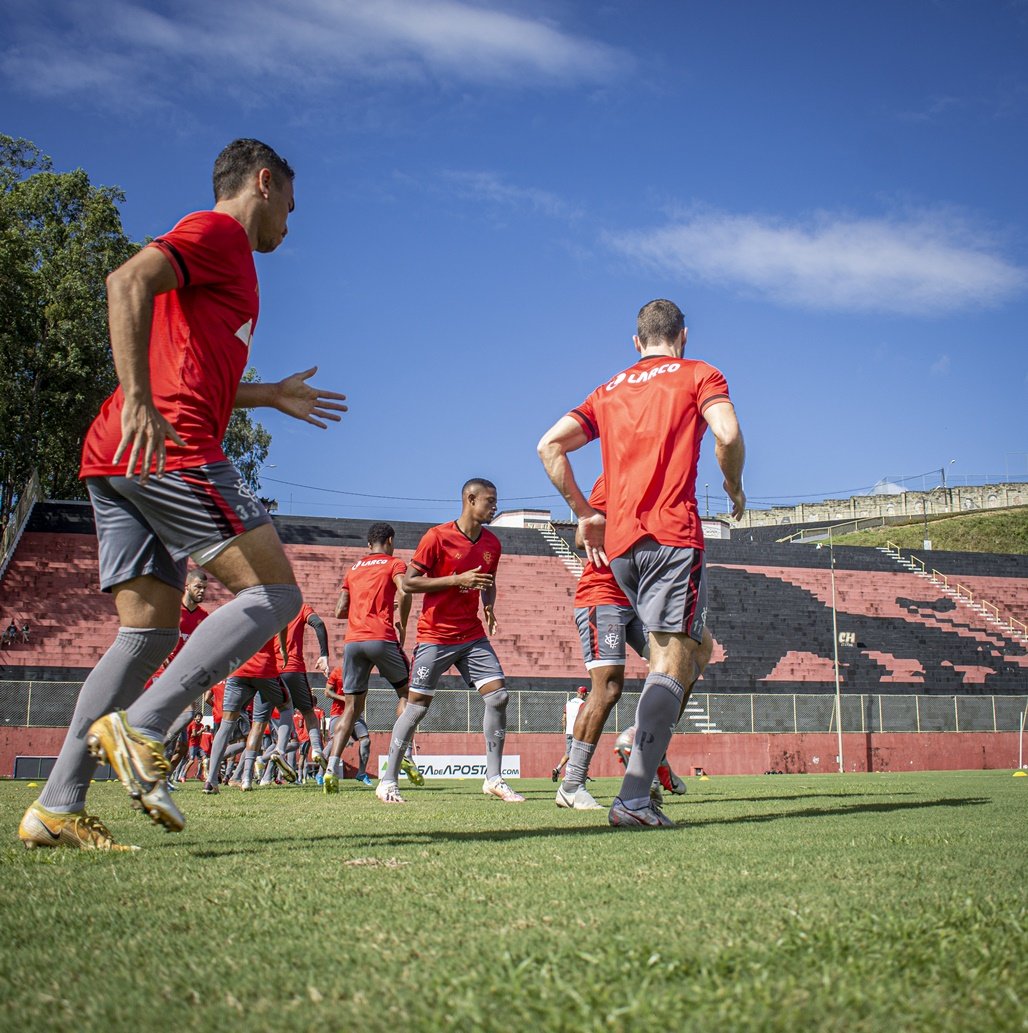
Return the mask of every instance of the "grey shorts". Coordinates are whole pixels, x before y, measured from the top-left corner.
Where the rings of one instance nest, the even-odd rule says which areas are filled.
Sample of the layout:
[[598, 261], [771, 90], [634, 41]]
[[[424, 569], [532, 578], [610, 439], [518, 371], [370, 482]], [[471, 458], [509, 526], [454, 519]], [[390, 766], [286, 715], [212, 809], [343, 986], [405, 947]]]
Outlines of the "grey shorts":
[[226, 679], [223, 706], [223, 712], [242, 712], [252, 699], [254, 703], [253, 718], [254, 722], [269, 721], [272, 710], [277, 707], [281, 708], [289, 699], [288, 693], [280, 679], [254, 678], [244, 678], [233, 676]]
[[412, 666], [411, 690], [424, 695], [434, 695], [439, 679], [451, 666], [455, 666], [467, 685], [478, 690], [490, 682], [504, 679], [501, 666], [489, 639], [484, 637], [470, 642], [452, 645], [446, 644], [421, 643], [416, 646]]
[[[358, 718], [355, 722], [351, 738], [352, 741], [370, 737], [369, 729], [364, 718]], [[331, 737], [336, 723], [340, 719], [342, 715], [337, 715], [330, 718], [328, 723], [327, 732], [328, 736]]]
[[698, 642], [702, 641], [707, 613], [706, 575], [703, 550], [662, 545], [650, 538], [643, 538], [625, 553], [611, 561], [611, 569], [618, 583], [649, 632], [683, 633]]
[[645, 657], [648, 651], [646, 630], [642, 622], [631, 608], [608, 604], [591, 607], [579, 607], [574, 610], [575, 619], [579, 632], [586, 669], [607, 666], [626, 666], [626, 642], [640, 655]]
[[85, 480], [94, 511], [99, 550], [100, 585], [104, 591], [139, 576], [150, 575], [180, 589], [183, 585], [189, 556], [199, 565], [209, 562], [236, 537], [271, 520], [265, 508], [230, 462], [224, 462], [167, 472], [162, 479], [150, 478], [144, 485], [125, 477], [92, 477]]
[[409, 680], [410, 674], [407, 658], [397, 642], [389, 640], [347, 642], [344, 647], [343, 668], [343, 691], [345, 695], [359, 695], [368, 692], [369, 679], [373, 668], [377, 668], [380, 674], [395, 688], [403, 688]]
[[309, 683], [306, 672], [284, 672], [279, 676], [288, 690], [293, 705], [297, 710], [308, 711], [314, 709], [314, 698]]

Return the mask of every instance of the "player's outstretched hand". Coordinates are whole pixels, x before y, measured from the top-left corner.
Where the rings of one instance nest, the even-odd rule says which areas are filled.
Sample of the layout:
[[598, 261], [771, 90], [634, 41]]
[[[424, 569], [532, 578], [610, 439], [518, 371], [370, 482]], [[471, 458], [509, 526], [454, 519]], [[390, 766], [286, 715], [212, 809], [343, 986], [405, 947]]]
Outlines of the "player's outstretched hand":
[[170, 439], [181, 447], [184, 443], [171, 424], [166, 420], [152, 403], [145, 404], [133, 403], [126, 397], [121, 416], [122, 437], [112, 462], [117, 465], [128, 449], [128, 457], [124, 475], [131, 479], [138, 472], [139, 484], [145, 484], [149, 478], [151, 466], [156, 461], [154, 471], [156, 478], [162, 478], [165, 470], [166, 452], [165, 440]]
[[276, 386], [276, 407], [282, 412], [323, 429], [328, 427], [324, 420], [338, 422], [342, 419], [339, 414], [348, 411], [348, 407], [340, 402], [345, 401], [346, 395], [316, 388], [306, 383], [318, 370], [316, 366], [305, 371], [296, 373], [279, 382]]
[[608, 566], [608, 560], [604, 549], [605, 527], [606, 521], [603, 513], [596, 511], [591, 516], [579, 518], [579, 530], [587, 558], [594, 566], [602, 568]]

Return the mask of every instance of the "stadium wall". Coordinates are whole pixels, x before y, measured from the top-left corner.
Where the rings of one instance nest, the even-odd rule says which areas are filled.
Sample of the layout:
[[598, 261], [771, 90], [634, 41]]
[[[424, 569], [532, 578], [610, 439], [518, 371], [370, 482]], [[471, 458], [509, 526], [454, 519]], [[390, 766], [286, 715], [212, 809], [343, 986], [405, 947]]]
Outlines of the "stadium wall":
[[[885, 772], [936, 770], [1016, 769], [1018, 760], [1018, 732], [1001, 733], [847, 733], [843, 735], [844, 766], [847, 772]], [[762, 774], [771, 771], [787, 774], [835, 773], [838, 769], [837, 738], [834, 734], [754, 734], [676, 735], [668, 752], [673, 769], [684, 776], [697, 766], [710, 776]], [[66, 728], [20, 728], [0, 727], [0, 777], [11, 777], [17, 757], [55, 757], [66, 733]], [[520, 755], [522, 777], [546, 778], [565, 750], [563, 734], [515, 733], [506, 738], [505, 755]], [[481, 733], [429, 733], [418, 733], [418, 751], [428, 755], [480, 756], [484, 749]], [[614, 777], [623, 772], [614, 752], [615, 734], [605, 734], [598, 745], [590, 770], [595, 777]], [[388, 751], [389, 737], [383, 733], [372, 733], [372, 759]], [[346, 759], [356, 752], [351, 746]]]

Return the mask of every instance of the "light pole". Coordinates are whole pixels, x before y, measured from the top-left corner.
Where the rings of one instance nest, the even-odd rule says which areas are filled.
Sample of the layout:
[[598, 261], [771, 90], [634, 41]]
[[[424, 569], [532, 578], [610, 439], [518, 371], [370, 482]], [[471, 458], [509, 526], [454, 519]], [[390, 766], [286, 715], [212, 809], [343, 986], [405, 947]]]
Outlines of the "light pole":
[[705, 506], [706, 516], [709, 520], [710, 513], [709, 512], [709, 483], [705, 483]]
[[838, 636], [835, 573], [834, 546], [831, 526], [829, 526], [829, 540], [831, 579], [832, 605], [833, 647], [835, 688], [836, 719], [837, 731], [839, 772], [844, 774], [842, 720], [840, 678], [838, 647]]

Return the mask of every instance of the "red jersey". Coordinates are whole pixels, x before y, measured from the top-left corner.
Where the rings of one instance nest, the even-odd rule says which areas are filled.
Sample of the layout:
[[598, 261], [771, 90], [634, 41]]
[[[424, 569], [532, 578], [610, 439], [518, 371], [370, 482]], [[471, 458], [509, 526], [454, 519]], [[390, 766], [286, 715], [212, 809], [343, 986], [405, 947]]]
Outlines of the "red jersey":
[[[477, 541], [472, 542], [453, 521], [430, 529], [425, 533], [411, 561], [421, 574], [431, 577], [444, 577], [480, 568], [482, 573], [495, 574], [501, 553], [499, 538], [483, 527]], [[418, 643], [457, 644], [485, 637], [485, 631], [478, 616], [480, 590], [452, 588], [424, 594], [423, 608], [418, 623]]]
[[304, 602], [297, 616], [286, 628], [285, 634], [288, 658], [282, 672], [306, 672], [306, 666], [303, 654], [304, 636], [308, 617], [315, 614], [314, 609]]
[[609, 497], [605, 542], [607, 557], [618, 557], [646, 536], [666, 546], [704, 548], [702, 527], [695, 498], [695, 480], [701, 440], [707, 426], [702, 416], [707, 405], [729, 399], [727, 382], [719, 370], [703, 362], [660, 355], [642, 359], [591, 393], [570, 415], [577, 420], [590, 440], [599, 437]]
[[211, 701], [212, 717], [214, 724], [220, 724], [223, 713], [223, 703], [225, 688], [225, 684], [223, 680], [211, 688]]
[[177, 643], [162, 666], [166, 668], [176, 656], [190, 636], [209, 615], [208, 611], [198, 605], [193, 611], [182, 605], [180, 613], [179, 636]]
[[235, 677], [272, 679], [277, 678], [282, 665], [278, 636], [271, 639], [252, 657], [231, 674]]
[[345, 642], [370, 641], [398, 641], [393, 616], [396, 591], [395, 576], [405, 574], [407, 566], [404, 561], [385, 553], [371, 553], [355, 563], [345, 575], [342, 589], [349, 593], [348, 623], [345, 638]]
[[189, 748], [194, 748], [199, 746], [199, 741], [204, 727], [201, 722], [195, 721], [191, 721], [187, 727], [187, 743]]
[[293, 723], [298, 743], [309, 742], [309, 734], [304, 717], [299, 711], [294, 711]]
[[205, 729], [201, 735], [199, 744], [202, 752], [209, 756], [212, 748], [214, 734], [210, 731]]
[[[257, 276], [247, 233], [239, 222], [225, 213], [206, 211], [185, 216], [171, 231], [147, 245], [162, 251], [174, 270], [179, 286], [154, 298], [149, 351], [151, 382], [154, 403], [185, 443], [185, 447], [166, 441], [166, 470], [177, 470], [225, 460], [222, 442], [246, 364], [259, 309]], [[121, 415], [125, 397], [120, 385], [105, 402], [85, 437], [80, 477], [126, 474], [124, 460], [117, 467], [111, 462], [121, 439]]]
[[[586, 560], [575, 594], [573, 604], [577, 608], [587, 608], [603, 605], [630, 607], [630, 602], [624, 594], [609, 568], [598, 568]], [[593, 508], [605, 513], [607, 506], [605, 479], [601, 472], [594, 485], [588, 501]]]
[[[343, 690], [343, 679], [341, 667], [336, 667], [331, 670], [326, 680], [326, 687], [334, 692], [342, 694]], [[346, 706], [345, 701], [339, 700], [332, 698], [329, 714], [330, 717], [337, 717], [342, 715]]]

